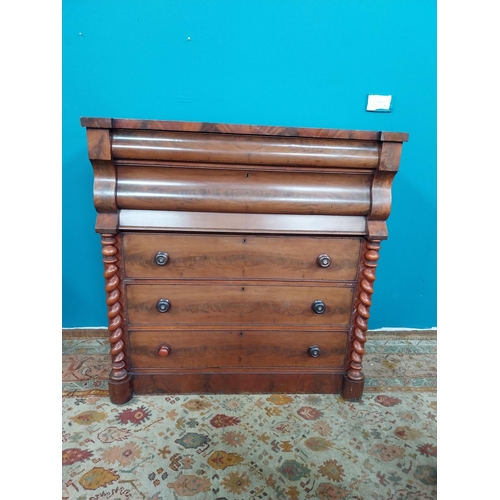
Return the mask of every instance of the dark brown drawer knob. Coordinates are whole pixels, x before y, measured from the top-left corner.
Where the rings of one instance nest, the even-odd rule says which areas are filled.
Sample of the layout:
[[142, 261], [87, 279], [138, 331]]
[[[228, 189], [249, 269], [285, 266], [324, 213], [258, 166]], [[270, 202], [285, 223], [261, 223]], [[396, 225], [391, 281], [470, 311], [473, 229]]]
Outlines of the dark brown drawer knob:
[[168, 253], [164, 252], [158, 252], [155, 257], [155, 263], [160, 266], [163, 266], [167, 264], [169, 259]]
[[311, 345], [308, 349], [308, 353], [311, 357], [316, 358], [320, 356], [320, 348], [316, 345], [312, 346]]
[[315, 300], [312, 304], [312, 309], [315, 313], [320, 314], [324, 313], [326, 309], [326, 307], [322, 300]]
[[171, 347], [167, 345], [161, 345], [158, 351], [158, 355], [161, 357], [168, 357], [171, 352]]
[[170, 301], [167, 299], [160, 299], [157, 303], [156, 307], [159, 312], [162, 313], [168, 312], [171, 306]]
[[319, 267], [326, 268], [330, 266], [331, 264], [331, 258], [326, 254], [322, 254], [317, 257], [317, 263]]

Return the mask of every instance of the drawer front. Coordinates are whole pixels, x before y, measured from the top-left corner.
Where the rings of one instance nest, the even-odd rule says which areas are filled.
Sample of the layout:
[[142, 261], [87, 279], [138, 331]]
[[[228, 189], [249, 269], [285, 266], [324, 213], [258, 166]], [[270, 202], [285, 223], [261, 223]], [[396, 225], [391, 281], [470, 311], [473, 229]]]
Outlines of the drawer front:
[[263, 165], [301, 165], [308, 167], [377, 168], [379, 153], [379, 140], [361, 140], [356, 138], [358, 131], [346, 134], [349, 139], [304, 137], [296, 138], [282, 137], [275, 135], [258, 135], [194, 132], [189, 131], [127, 130], [113, 128], [111, 135], [112, 158], [130, 160], [136, 159], [151, 162], [160, 161]]
[[[192, 284], [127, 285], [128, 320], [131, 325], [165, 325], [200, 324], [207, 325], [226, 324], [243, 325], [247, 324], [348, 325], [350, 320], [353, 297], [353, 287], [319, 287], [271, 285], [227, 284], [222, 285], [191, 283]], [[323, 312], [318, 313], [312, 310], [321, 311], [320, 301], [323, 305]]]
[[360, 238], [319, 238], [248, 236], [184, 235], [174, 235], [136, 234], [126, 233], [123, 240], [124, 248], [124, 261], [126, 277], [137, 278], [174, 278], [272, 279], [329, 280], [354, 281], [356, 277], [360, 246]]
[[271, 213], [341, 215], [366, 215], [370, 209], [370, 189], [372, 181], [372, 173], [359, 173], [355, 175], [343, 173], [292, 172], [246, 171], [242, 170], [194, 168], [121, 166], [117, 168], [117, 187], [116, 196], [117, 204], [121, 209], [144, 210], [165, 210], [199, 212], [245, 213]]
[[[162, 370], [177, 369], [196, 369], [240, 367], [298, 367], [343, 369], [347, 340], [347, 332], [324, 332], [249, 331], [245, 330], [223, 331], [190, 331], [160, 332], [130, 331], [130, 350], [133, 369], [158, 369]], [[319, 354], [316, 358], [310, 355], [318, 352], [310, 349], [315, 347], [319, 349]]]

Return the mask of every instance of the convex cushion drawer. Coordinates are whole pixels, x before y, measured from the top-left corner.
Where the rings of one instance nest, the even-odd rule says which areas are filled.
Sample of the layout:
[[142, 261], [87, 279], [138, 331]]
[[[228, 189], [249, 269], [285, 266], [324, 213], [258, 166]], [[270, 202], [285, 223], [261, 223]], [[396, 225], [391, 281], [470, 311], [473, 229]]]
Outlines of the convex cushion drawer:
[[117, 171], [117, 202], [124, 209], [178, 210], [196, 212], [318, 214], [333, 215], [353, 215], [366, 214], [370, 207], [370, 193], [371, 175], [366, 172], [353, 176], [348, 174], [316, 172], [287, 172], [286, 183], [283, 178], [283, 171], [274, 172], [249, 170], [237, 170], [235, 166], [229, 165], [221, 169], [195, 168], [190, 169], [169, 167], [152, 168], [144, 166], [139, 170], [133, 167], [120, 166]]
[[125, 277], [133, 278], [181, 278], [270, 279], [327, 280], [354, 281], [356, 277], [360, 246], [360, 238], [281, 237], [246, 235], [239, 236], [209, 235], [142, 234], [126, 233], [123, 236]]

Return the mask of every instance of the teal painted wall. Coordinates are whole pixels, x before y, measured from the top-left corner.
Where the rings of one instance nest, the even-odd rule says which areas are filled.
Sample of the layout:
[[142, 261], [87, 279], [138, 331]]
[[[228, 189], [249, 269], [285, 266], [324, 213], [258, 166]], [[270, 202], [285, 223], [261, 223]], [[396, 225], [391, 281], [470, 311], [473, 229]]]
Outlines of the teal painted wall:
[[[178, 120], [309, 127], [320, 127], [408, 132], [411, 140], [403, 146], [401, 168], [393, 183], [393, 211], [388, 221], [389, 239], [383, 243], [369, 328], [395, 327], [430, 328], [436, 325], [436, 0], [333, 0], [327, 1], [265, 0], [212, 1], [118, 0], [63, 0], [63, 150], [62, 155], [63, 209], [63, 328], [107, 326], [99, 236], [94, 232], [95, 216], [92, 194], [92, 169], [87, 157], [85, 132], [78, 123], [81, 116]], [[365, 112], [367, 94], [393, 94], [393, 113]]]

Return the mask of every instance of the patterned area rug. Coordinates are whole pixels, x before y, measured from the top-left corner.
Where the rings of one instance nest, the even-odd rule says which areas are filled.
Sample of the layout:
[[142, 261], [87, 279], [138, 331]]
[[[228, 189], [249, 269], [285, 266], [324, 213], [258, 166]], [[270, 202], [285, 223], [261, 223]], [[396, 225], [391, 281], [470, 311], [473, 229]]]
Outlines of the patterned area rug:
[[369, 339], [365, 361], [366, 388], [362, 402], [350, 404], [338, 395], [302, 395], [286, 394], [183, 396], [135, 396], [127, 405], [115, 406], [108, 401], [106, 380], [109, 370], [108, 344], [105, 338], [63, 338], [63, 393], [62, 498], [70, 500], [143, 500], [193, 499], [236, 500], [264, 499], [269, 500], [333, 499], [428, 500], [436, 498], [437, 471], [436, 420], [436, 336], [397, 336], [376, 334]]

